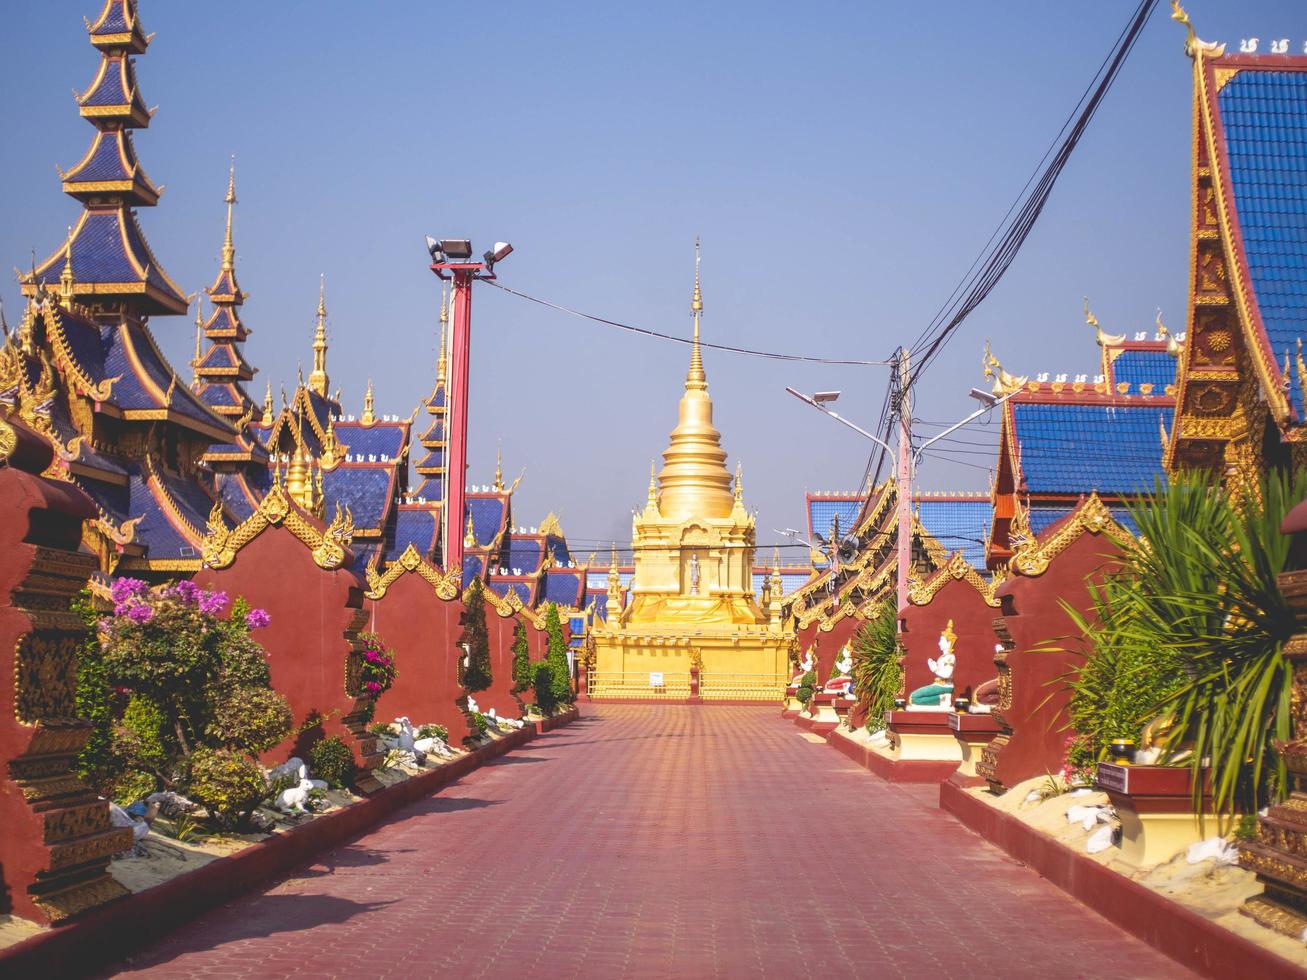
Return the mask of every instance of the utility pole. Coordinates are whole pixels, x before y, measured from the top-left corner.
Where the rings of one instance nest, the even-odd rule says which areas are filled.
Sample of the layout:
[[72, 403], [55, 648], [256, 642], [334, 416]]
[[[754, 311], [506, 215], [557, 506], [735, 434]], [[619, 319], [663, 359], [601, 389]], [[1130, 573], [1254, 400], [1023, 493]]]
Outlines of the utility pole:
[[447, 464], [443, 489], [442, 538], [444, 570], [461, 569], [463, 564], [465, 526], [469, 372], [472, 283], [477, 280], [495, 280], [494, 265], [512, 252], [511, 244], [498, 242], [477, 261], [472, 260], [471, 241], [449, 239], [438, 241], [428, 236], [427, 247], [432, 260], [430, 269], [436, 276], [453, 284], [453, 329], [451, 338], [447, 398]]
[[910, 566], [912, 554], [912, 491], [914, 464], [912, 445], [912, 419], [909, 368], [909, 352], [901, 347], [893, 378], [893, 393], [899, 417], [898, 458], [898, 515], [897, 606], [899, 611], [907, 604]]

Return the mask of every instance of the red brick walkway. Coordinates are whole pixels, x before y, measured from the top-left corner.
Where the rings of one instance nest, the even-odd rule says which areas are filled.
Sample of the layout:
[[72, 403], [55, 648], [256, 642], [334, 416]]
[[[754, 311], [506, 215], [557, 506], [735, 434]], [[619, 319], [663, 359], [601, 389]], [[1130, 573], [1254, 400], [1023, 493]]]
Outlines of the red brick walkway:
[[984, 843], [932, 805], [933, 789], [887, 785], [824, 746], [807, 741], [771, 707], [585, 706], [586, 717], [480, 770], [286, 879], [201, 917], [118, 969], [161, 976], [537, 977], [1173, 977], [1187, 973]]

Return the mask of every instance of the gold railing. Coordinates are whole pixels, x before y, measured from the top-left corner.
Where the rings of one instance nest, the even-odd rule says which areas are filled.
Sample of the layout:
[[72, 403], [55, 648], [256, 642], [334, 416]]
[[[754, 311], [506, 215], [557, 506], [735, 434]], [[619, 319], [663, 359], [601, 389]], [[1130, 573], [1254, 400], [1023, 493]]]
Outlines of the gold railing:
[[704, 670], [700, 676], [700, 695], [703, 700], [781, 700], [790, 679], [789, 675], [729, 673]]
[[[647, 672], [591, 671], [587, 677], [587, 688], [589, 695], [598, 699], [603, 697], [682, 700], [690, 695], [690, 673], [663, 672], [659, 677]], [[661, 684], [652, 683], [661, 679]]]

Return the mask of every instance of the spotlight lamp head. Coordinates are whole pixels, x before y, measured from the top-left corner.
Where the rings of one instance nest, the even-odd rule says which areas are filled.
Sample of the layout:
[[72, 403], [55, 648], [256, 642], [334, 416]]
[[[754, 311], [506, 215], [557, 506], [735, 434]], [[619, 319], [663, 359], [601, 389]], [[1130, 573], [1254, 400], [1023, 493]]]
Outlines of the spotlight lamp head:
[[509, 255], [513, 251], [513, 247], [510, 243], [504, 242], [496, 242], [492, 248], [483, 254], [483, 260], [488, 267], [492, 267], [497, 263]]
[[451, 260], [465, 260], [470, 258], [472, 254], [472, 246], [470, 240], [440, 240], [439, 245], [440, 250]]
[[433, 262], [440, 262], [444, 260], [444, 254], [441, 249], [439, 242], [428, 234], [425, 239], [427, 250]]
[[997, 403], [999, 399], [989, 392], [976, 388], [972, 388], [969, 393], [970, 397], [974, 399], [986, 408], [993, 408]]
[[813, 394], [813, 401], [820, 404], [833, 403], [839, 399], [841, 392], [837, 390], [833, 391], [818, 391]]

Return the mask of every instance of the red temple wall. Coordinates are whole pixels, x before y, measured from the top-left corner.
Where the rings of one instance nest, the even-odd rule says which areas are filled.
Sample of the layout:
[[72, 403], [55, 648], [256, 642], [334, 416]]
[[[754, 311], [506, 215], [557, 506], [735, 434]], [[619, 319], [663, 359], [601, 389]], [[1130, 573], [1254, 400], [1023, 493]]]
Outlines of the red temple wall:
[[939, 637], [951, 619], [957, 639], [954, 649], [956, 664], [953, 677], [955, 697], [995, 677], [996, 669], [993, 661], [997, 638], [993, 630], [993, 622], [1000, 610], [987, 604], [979, 592], [964, 579], [951, 579], [936, 593], [931, 602], [923, 606], [910, 603], [900, 611], [900, 642], [905, 652], [905, 698], [916, 689], [933, 683], [934, 676], [927, 665], [928, 658], [939, 658]]

